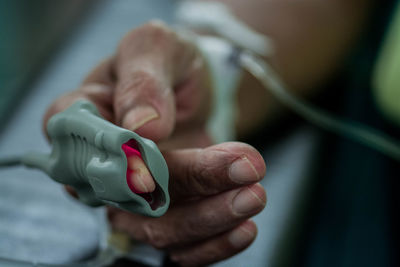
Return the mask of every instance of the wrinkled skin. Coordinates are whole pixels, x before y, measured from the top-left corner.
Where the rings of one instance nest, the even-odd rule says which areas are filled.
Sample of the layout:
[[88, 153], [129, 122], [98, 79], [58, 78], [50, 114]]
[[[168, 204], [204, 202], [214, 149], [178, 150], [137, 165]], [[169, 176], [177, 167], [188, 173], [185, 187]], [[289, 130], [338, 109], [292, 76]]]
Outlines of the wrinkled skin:
[[80, 88], [56, 100], [45, 115], [45, 123], [53, 113], [60, 112], [78, 99], [87, 99], [95, 103], [100, 112], [107, 120], [155, 141], [160, 147], [169, 167], [171, 204], [170, 208], [166, 214], [159, 218], [149, 218], [115, 209], [109, 207], [109, 218], [113, 228], [127, 233], [132, 239], [141, 241], [168, 252], [172, 260], [184, 266], [196, 266], [212, 263], [229, 257], [243, 250], [252, 243], [257, 233], [256, 225], [250, 218], [265, 208], [266, 200], [265, 190], [258, 182], [264, 177], [266, 168], [263, 158], [255, 149], [245, 143], [231, 142], [213, 145], [204, 128], [209, 114], [211, 100], [211, 92], [206, 65], [193, 45], [182, 39], [160, 22], [151, 22], [129, 32], [121, 42], [114, 56], [104, 61], [89, 74]]
[[[204, 128], [209, 113], [211, 100], [207, 71], [204, 63], [194, 47], [177, 36], [162, 24], [153, 22], [138, 28], [127, 34], [120, 44], [114, 56], [106, 60], [91, 72], [79, 89], [57, 100], [46, 114], [45, 121], [53, 114], [62, 110], [81, 97], [95, 103], [104, 117], [116, 124], [136, 132], [157, 142], [165, 157], [171, 174], [170, 187], [172, 204], [168, 212], [161, 218], [147, 218], [113, 209], [109, 215], [114, 228], [124, 231], [134, 239], [146, 242], [169, 252], [172, 259], [184, 266], [194, 266], [212, 263], [231, 256], [244, 249], [254, 240], [257, 230], [250, 218], [262, 210], [266, 201], [265, 190], [257, 182], [265, 175], [265, 164], [260, 154], [248, 145], [240, 143], [224, 143], [213, 146]], [[269, 60], [293, 93], [304, 96], [314, 94], [342, 67], [345, 60], [356, 44], [373, 9], [373, 0], [308, 0], [304, 1], [288, 0], [218, 0], [228, 5], [237, 16], [256, 30], [273, 38], [276, 51]], [[272, 96], [254, 79], [245, 73], [238, 91], [237, 102], [239, 108], [236, 129], [241, 137], [257, 130], [259, 126], [272, 121], [282, 110]], [[239, 163], [235, 168], [233, 162]]]

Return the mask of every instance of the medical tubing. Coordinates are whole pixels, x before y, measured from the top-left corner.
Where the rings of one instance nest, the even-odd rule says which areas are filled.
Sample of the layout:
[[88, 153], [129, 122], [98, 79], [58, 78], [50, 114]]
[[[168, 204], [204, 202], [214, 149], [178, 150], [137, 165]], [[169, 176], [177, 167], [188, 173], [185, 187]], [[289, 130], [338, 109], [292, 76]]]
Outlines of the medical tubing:
[[22, 165], [21, 157], [19, 156], [12, 156], [14, 157], [9, 156], [11, 157], [0, 158], [0, 168], [6, 167], [10, 167], [15, 166]]
[[27, 153], [26, 153], [21, 156], [13, 156], [2, 158], [0, 160], [0, 168], [5, 167], [10, 167], [23, 165], [27, 167], [40, 169], [41, 170], [46, 172], [47, 170], [50, 158], [49, 155], [43, 153], [35, 152], [29, 152]]
[[328, 130], [349, 138], [376, 150], [400, 162], [400, 145], [397, 140], [377, 130], [353, 121], [343, 121], [311, 105], [289, 93], [287, 88], [269, 64], [249, 51], [243, 51], [239, 58], [240, 63], [244, 69], [248, 71], [262, 83], [266, 89], [272, 93], [280, 102], [300, 115], [306, 120], [317, 125], [326, 130]]

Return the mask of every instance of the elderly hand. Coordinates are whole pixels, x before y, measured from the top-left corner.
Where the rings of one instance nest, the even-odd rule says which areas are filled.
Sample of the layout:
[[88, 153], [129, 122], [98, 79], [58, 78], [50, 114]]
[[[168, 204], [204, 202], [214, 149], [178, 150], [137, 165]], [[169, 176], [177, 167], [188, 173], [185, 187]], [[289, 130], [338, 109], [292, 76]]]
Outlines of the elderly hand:
[[[210, 109], [211, 97], [209, 80], [205, 63], [194, 45], [184, 40], [159, 22], [151, 22], [131, 31], [122, 40], [115, 55], [102, 63], [88, 76], [79, 89], [60, 98], [50, 107], [45, 117], [45, 122], [55, 113], [64, 109], [78, 99], [84, 98], [93, 102], [104, 117], [114, 123], [155, 141], [161, 149], [169, 167], [171, 204], [170, 208], [166, 214], [159, 218], [150, 218], [110, 208], [109, 217], [113, 227], [126, 232], [134, 239], [148, 243], [157, 248], [164, 249], [170, 253], [171, 259], [185, 266], [209, 264], [231, 256], [246, 248], [255, 238], [257, 232], [256, 225], [249, 219], [264, 208], [266, 201], [265, 191], [258, 182], [265, 176], [265, 163], [260, 154], [250, 146], [242, 143], [232, 142], [213, 145], [205, 130], [205, 125]], [[149, 185], [149, 174], [133, 179], [139, 188], [141, 184]]]

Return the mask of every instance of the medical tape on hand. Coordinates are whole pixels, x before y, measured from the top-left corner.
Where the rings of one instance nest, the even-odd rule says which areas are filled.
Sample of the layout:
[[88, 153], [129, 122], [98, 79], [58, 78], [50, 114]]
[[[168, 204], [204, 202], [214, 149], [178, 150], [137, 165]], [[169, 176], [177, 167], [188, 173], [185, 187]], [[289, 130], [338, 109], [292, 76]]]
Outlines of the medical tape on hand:
[[[272, 46], [269, 38], [255, 31], [239, 20], [234, 15], [224, 4], [215, 2], [185, 1], [179, 5], [176, 15], [179, 26], [177, 31], [183, 38], [192, 42], [198, 47], [208, 65], [212, 82], [214, 102], [212, 113], [208, 122], [207, 129], [214, 141], [218, 143], [226, 141], [231, 141], [236, 139], [236, 133], [235, 129], [237, 108], [237, 91], [242, 75], [242, 68], [238, 61], [239, 50], [244, 49], [252, 51], [258, 55], [267, 56], [272, 54]], [[213, 34], [220, 36], [200, 35], [195, 33], [196, 30]]]

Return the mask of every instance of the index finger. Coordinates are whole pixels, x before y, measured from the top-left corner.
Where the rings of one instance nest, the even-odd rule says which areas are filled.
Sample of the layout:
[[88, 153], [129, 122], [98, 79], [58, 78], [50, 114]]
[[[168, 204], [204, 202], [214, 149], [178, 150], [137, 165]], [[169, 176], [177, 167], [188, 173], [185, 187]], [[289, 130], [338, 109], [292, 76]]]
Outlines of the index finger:
[[172, 201], [176, 201], [191, 198], [201, 197], [215, 194], [245, 185], [256, 183], [264, 177], [266, 170], [265, 162], [257, 150], [247, 144], [236, 142], [228, 142], [201, 149], [186, 149], [163, 152], [170, 172], [170, 184], [169, 189]]
[[83, 99], [91, 101], [97, 108], [102, 116], [107, 120], [114, 122], [114, 117], [112, 105], [112, 99], [114, 84], [111, 70], [114, 58], [110, 57], [98, 64], [85, 79], [79, 89], [68, 93], [62, 96], [53, 102], [47, 110], [43, 120], [44, 124], [44, 129], [50, 117], [59, 112], [63, 111], [79, 99]]

